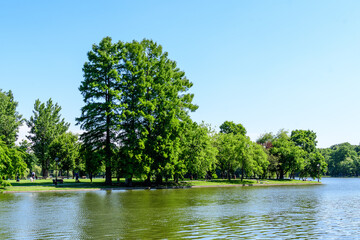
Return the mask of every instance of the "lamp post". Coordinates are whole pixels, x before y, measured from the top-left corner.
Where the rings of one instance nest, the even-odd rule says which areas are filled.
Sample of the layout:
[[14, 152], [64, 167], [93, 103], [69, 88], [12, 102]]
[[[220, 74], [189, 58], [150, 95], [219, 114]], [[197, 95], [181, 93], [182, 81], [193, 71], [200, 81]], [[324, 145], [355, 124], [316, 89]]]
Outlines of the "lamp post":
[[55, 160], [56, 168], [56, 173], [55, 177], [56, 177], [55, 181], [55, 185], [57, 185], [57, 181], [58, 167], [58, 160], [59, 160], [56, 156]]
[[319, 183], [320, 171], [320, 164], [317, 164], [318, 170], [318, 181]]

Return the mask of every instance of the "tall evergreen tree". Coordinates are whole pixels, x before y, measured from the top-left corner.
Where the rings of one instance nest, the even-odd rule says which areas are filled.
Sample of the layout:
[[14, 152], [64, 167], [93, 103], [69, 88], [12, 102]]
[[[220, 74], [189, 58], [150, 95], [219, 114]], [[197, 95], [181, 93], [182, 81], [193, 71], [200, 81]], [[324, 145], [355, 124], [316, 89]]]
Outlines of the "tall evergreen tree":
[[49, 148], [54, 139], [58, 136], [66, 132], [71, 124], [65, 122], [64, 117], [62, 120], [60, 115], [61, 107], [57, 103], [53, 104], [52, 99], [49, 99], [46, 103], [41, 103], [38, 98], [35, 102], [34, 107], [33, 114], [27, 122], [27, 124], [30, 129], [30, 135], [26, 137], [32, 142], [32, 148], [36, 156], [39, 160], [42, 168], [42, 174], [44, 177], [48, 177], [48, 172], [51, 162], [55, 159], [52, 159], [49, 153]]
[[163, 177], [167, 177], [174, 176], [178, 168], [181, 137], [190, 119], [188, 113], [190, 111], [195, 111], [198, 107], [192, 104], [193, 94], [185, 93], [192, 87], [192, 83], [185, 77], [185, 73], [178, 68], [175, 61], [169, 60], [167, 52], [163, 52], [162, 46], [150, 40], [145, 39], [140, 42], [134, 41], [125, 45], [125, 50], [123, 51], [126, 55], [124, 62], [120, 67], [122, 74], [122, 101], [124, 108], [123, 114], [124, 118], [121, 124], [122, 134], [120, 134], [120, 139], [122, 146], [125, 150], [121, 152], [125, 155], [126, 166], [132, 166], [127, 175], [131, 177], [138, 169], [137, 174], [142, 173], [147, 175], [148, 181], [153, 173], [156, 177], [159, 184]]
[[77, 118], [77, 122], [85, 132], [81, 136], [83, 143], [94, 150], [104, 148], [105, 154], [106, 176], [106, 184], [112, 184], [111, 177], [112, 169], [113, 149], [117, 141], [117, 134], [122, 112], [120, 105], [121, 93], [120, 80], [118, 69], [122, 51], [120, 51], [122, 44], [121, 42], [113, 44], [110, 37], [106, 37], [97, 45], [92, 45], [92, 51], [87, 52], [88, 60], [83, 66], [84, 78], [79, 89], [84, 99], [85, 105], [81, 110], [81, 116]]

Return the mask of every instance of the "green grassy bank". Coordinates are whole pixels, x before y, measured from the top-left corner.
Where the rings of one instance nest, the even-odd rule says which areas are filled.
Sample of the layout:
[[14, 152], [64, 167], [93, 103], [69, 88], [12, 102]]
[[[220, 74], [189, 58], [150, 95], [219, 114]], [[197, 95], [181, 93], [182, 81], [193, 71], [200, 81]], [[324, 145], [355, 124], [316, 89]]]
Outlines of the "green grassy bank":
[[[125, 179], [121, 179], [119, 183], [113, 178], [113, 186], [105, 185], [103, 178], [97, 178], [90, 182], [90, 179], [81, 179], [79, 183], [72, 179], [64, 179], [62, 184], [54, 185], [52, 179], [44, 180], [37, 180], [33, 182], [29, 180], [21, 180], [19, 183], [14, 180], [10, 180], [11, 186], [4, 188], [0, 188], [4, 193], [19, 192], [55, 191], [72, 191], [118, 189], [148, 189], [149, 187], [144, 185], [142, 181], [138, 180], [134, 180], [133, 187], [125, 187]], [[215, 187], [260, 186], [289, 185], [307, 185], [320, 184], [316, 181], [306, 181], [289, 179], [281, 180], [270, 180], [266, 179], [262, 180], [253, 180], [247, 179], [242, 181], [239, 179], [230, 181], [222, 179], [217, 179], [213, 180], [187, 180], [177, 183], [171, 182], [158, 186], [153, 185], [149, 188], [184, 188]]]

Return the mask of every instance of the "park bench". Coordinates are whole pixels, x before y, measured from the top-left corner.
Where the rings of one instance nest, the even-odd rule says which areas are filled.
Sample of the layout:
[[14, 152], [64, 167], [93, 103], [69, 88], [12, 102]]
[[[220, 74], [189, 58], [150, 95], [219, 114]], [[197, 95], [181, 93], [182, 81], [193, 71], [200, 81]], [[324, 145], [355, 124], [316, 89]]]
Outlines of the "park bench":
[[53, 183], [55, 184], [56, 182], [59, 183], [63, 184], [63, 179], [60, 178], [60, 179], [55, 180], [57, 179], [53, 179]]

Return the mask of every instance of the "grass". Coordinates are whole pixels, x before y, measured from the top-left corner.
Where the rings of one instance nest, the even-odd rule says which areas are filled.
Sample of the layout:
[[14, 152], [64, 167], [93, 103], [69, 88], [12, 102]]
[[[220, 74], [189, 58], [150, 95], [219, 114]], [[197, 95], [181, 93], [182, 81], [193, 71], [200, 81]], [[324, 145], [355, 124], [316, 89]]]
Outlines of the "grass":
[[[65, 179], [63, 184], [54, 185], [51, 179], [45, 180], [37, 180], [33, 182], [29, 180], [21, 180], [19, 183], [14, 180], [8, 182], [12, 185], [5, 188], [0, 188], [0, 192], [2, 190], [8, 192], [20, 192], [43, 191], [70, 190], [81, 190], [83, 189], [92, 190], [118, 188], [125, 188], [125, 179], [121, 179], [119, 184], [114, 177], [113, 181], [113, 185], [105, 185], [105, 180], [102, 178], [97, 178], [90, 182], [90, 179], [81, 179], [79, 183], [72, 179]], [[239, 179], [233, 179], [229, 181], [226, 179], [215, 179], [211, 180], [185, 180], [178, 183], [171, 182], [158, 186], [152, 185], [152, 187], [164, 188], [171, 187], [200, 187], [213, 186], [236, 185], [250, 186], [255, 185], [286, 185], [309, 184], [317, 184], [317, 181], [306, 181], [290, 179], [278, 180], [271, 180], [267, 179], [259, 180], [245, 179], [242, 181]], [[140, 179], [135, 179], [133, 182], [133, 186], [142, 188], [146, 187]]]

